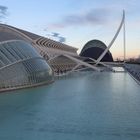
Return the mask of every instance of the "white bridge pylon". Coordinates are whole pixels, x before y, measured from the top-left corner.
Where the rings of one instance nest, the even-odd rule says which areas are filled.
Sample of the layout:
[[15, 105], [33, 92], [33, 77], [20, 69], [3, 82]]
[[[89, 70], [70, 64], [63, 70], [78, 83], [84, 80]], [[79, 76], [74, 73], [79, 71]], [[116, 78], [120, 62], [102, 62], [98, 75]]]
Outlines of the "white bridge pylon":
[[120, 32], [121, 29], [124, 25], [124, 62], [125, 60], [125, 12], [123, 9], [123, 14], [121, 22], [119, 27], [117, 31], [112, 40], [108, 46], [104, 51], [99, 57], [96, 61], [96, 64], [94, 65], [98, 65], [99, 63], [109, 50], [113, 44], [117, 37]]

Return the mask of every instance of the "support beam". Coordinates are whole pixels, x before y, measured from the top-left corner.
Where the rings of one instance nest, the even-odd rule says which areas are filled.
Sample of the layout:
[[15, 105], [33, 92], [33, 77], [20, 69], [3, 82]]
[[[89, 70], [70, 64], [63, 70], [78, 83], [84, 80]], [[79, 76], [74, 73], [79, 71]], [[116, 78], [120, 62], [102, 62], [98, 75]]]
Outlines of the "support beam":
[[78, 64], [80, 64], [88, 67], [92, 69], [100, 72], [102, 70], [100, 69], [95, 66], [89, 64], [78, 59], [69, 55], [65, 54], [62, 55], [74, 61]]
[[113, 44], [117, 37], [124, 23], [125, 14], [123, 11], [123, 14], [121, 22], [119, 27], [117, 31], [112, 40], [108, 46], [104, 51], [99, 57], [97, 60], [96, 64], [95, 65], [99, 64], [99, 63], [109, 50]]
[[[102, 62], [100, 62], [98, 63], [106, 67], [112, 71], [114, 71], [112, 67]], [[88, 58], [91, 60], [96, 63], [97, 60], [96, 60], [92, 58]]]
[[54, 59], [60, 56], [63, 56], [61, 55], [57, 55], [55, 56], [50, 58], [48, 61], [49, 62]]
[[82, 65], [78, 64], [70, 71], [74, 71], [76, 69], [80, 66]]
[[126, 33], [125, 28], [125, 11], [123, 10], [124, 19], [123, 30], [123, 40], [124, 52], [124, 63], [126, 60], [126, 35], [125, 31]]

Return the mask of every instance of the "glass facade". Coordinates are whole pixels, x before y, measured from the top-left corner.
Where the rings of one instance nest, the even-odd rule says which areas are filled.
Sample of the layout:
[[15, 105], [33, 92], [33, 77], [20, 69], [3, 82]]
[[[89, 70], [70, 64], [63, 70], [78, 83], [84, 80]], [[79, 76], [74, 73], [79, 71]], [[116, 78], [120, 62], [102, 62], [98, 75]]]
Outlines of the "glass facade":
[[8, 90], [13, 89], [28, 87], [44, 84], [46, 84], [53, 81], [53, 73], [50, 67], [47, 63], [36, 51], [31, 45], [23, 41], [7, 41], [9, 42], [4, 42], [0, 44], [0, 91]]

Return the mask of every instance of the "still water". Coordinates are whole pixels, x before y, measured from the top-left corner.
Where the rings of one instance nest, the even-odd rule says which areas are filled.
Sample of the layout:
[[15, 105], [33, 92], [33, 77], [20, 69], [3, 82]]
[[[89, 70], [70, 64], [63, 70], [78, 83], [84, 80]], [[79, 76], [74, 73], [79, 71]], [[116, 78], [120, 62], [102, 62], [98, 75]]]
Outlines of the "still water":
[[132, 79], [128, 73], [124, 72], [116, 73], [104, 72], [100, 73], [90, 71], [92, 72], [86, 72], [74, 73], [69, 76], [64, 77], [56, 80], [53, 84], [46, 86], [36, 88], [20, 90], [0, 94], [0, 140], [140, 140], [140, 86]]

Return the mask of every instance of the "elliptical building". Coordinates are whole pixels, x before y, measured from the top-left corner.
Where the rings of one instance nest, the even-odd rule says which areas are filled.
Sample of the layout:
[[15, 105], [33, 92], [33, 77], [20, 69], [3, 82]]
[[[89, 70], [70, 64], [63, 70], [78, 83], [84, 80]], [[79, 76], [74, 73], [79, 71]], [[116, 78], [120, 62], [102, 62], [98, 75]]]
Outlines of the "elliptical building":
[[[80, 54], [80, 56], [85, 57], [92, 58], [96, 60], [97, 60], [107, 47], [104, 43], [98, 40], [92, 40], [88, 42], [84, 45], [84, 46]], [[101, 62], [113, 62], [113, 58], [111, 53], [110, 52], [109, 50], [103, 58], [102, 58]]]
[[23, 88], [27, 87], [40, 85], [45, 84], [52, 82], [53, 78], [52, 71], [50, 67], [46, 62], [31, 45], [23, 41], [13, 40], [14, 41], [7, 41], [0, 43], [0, 91], [10, 90], [14, 89]]

